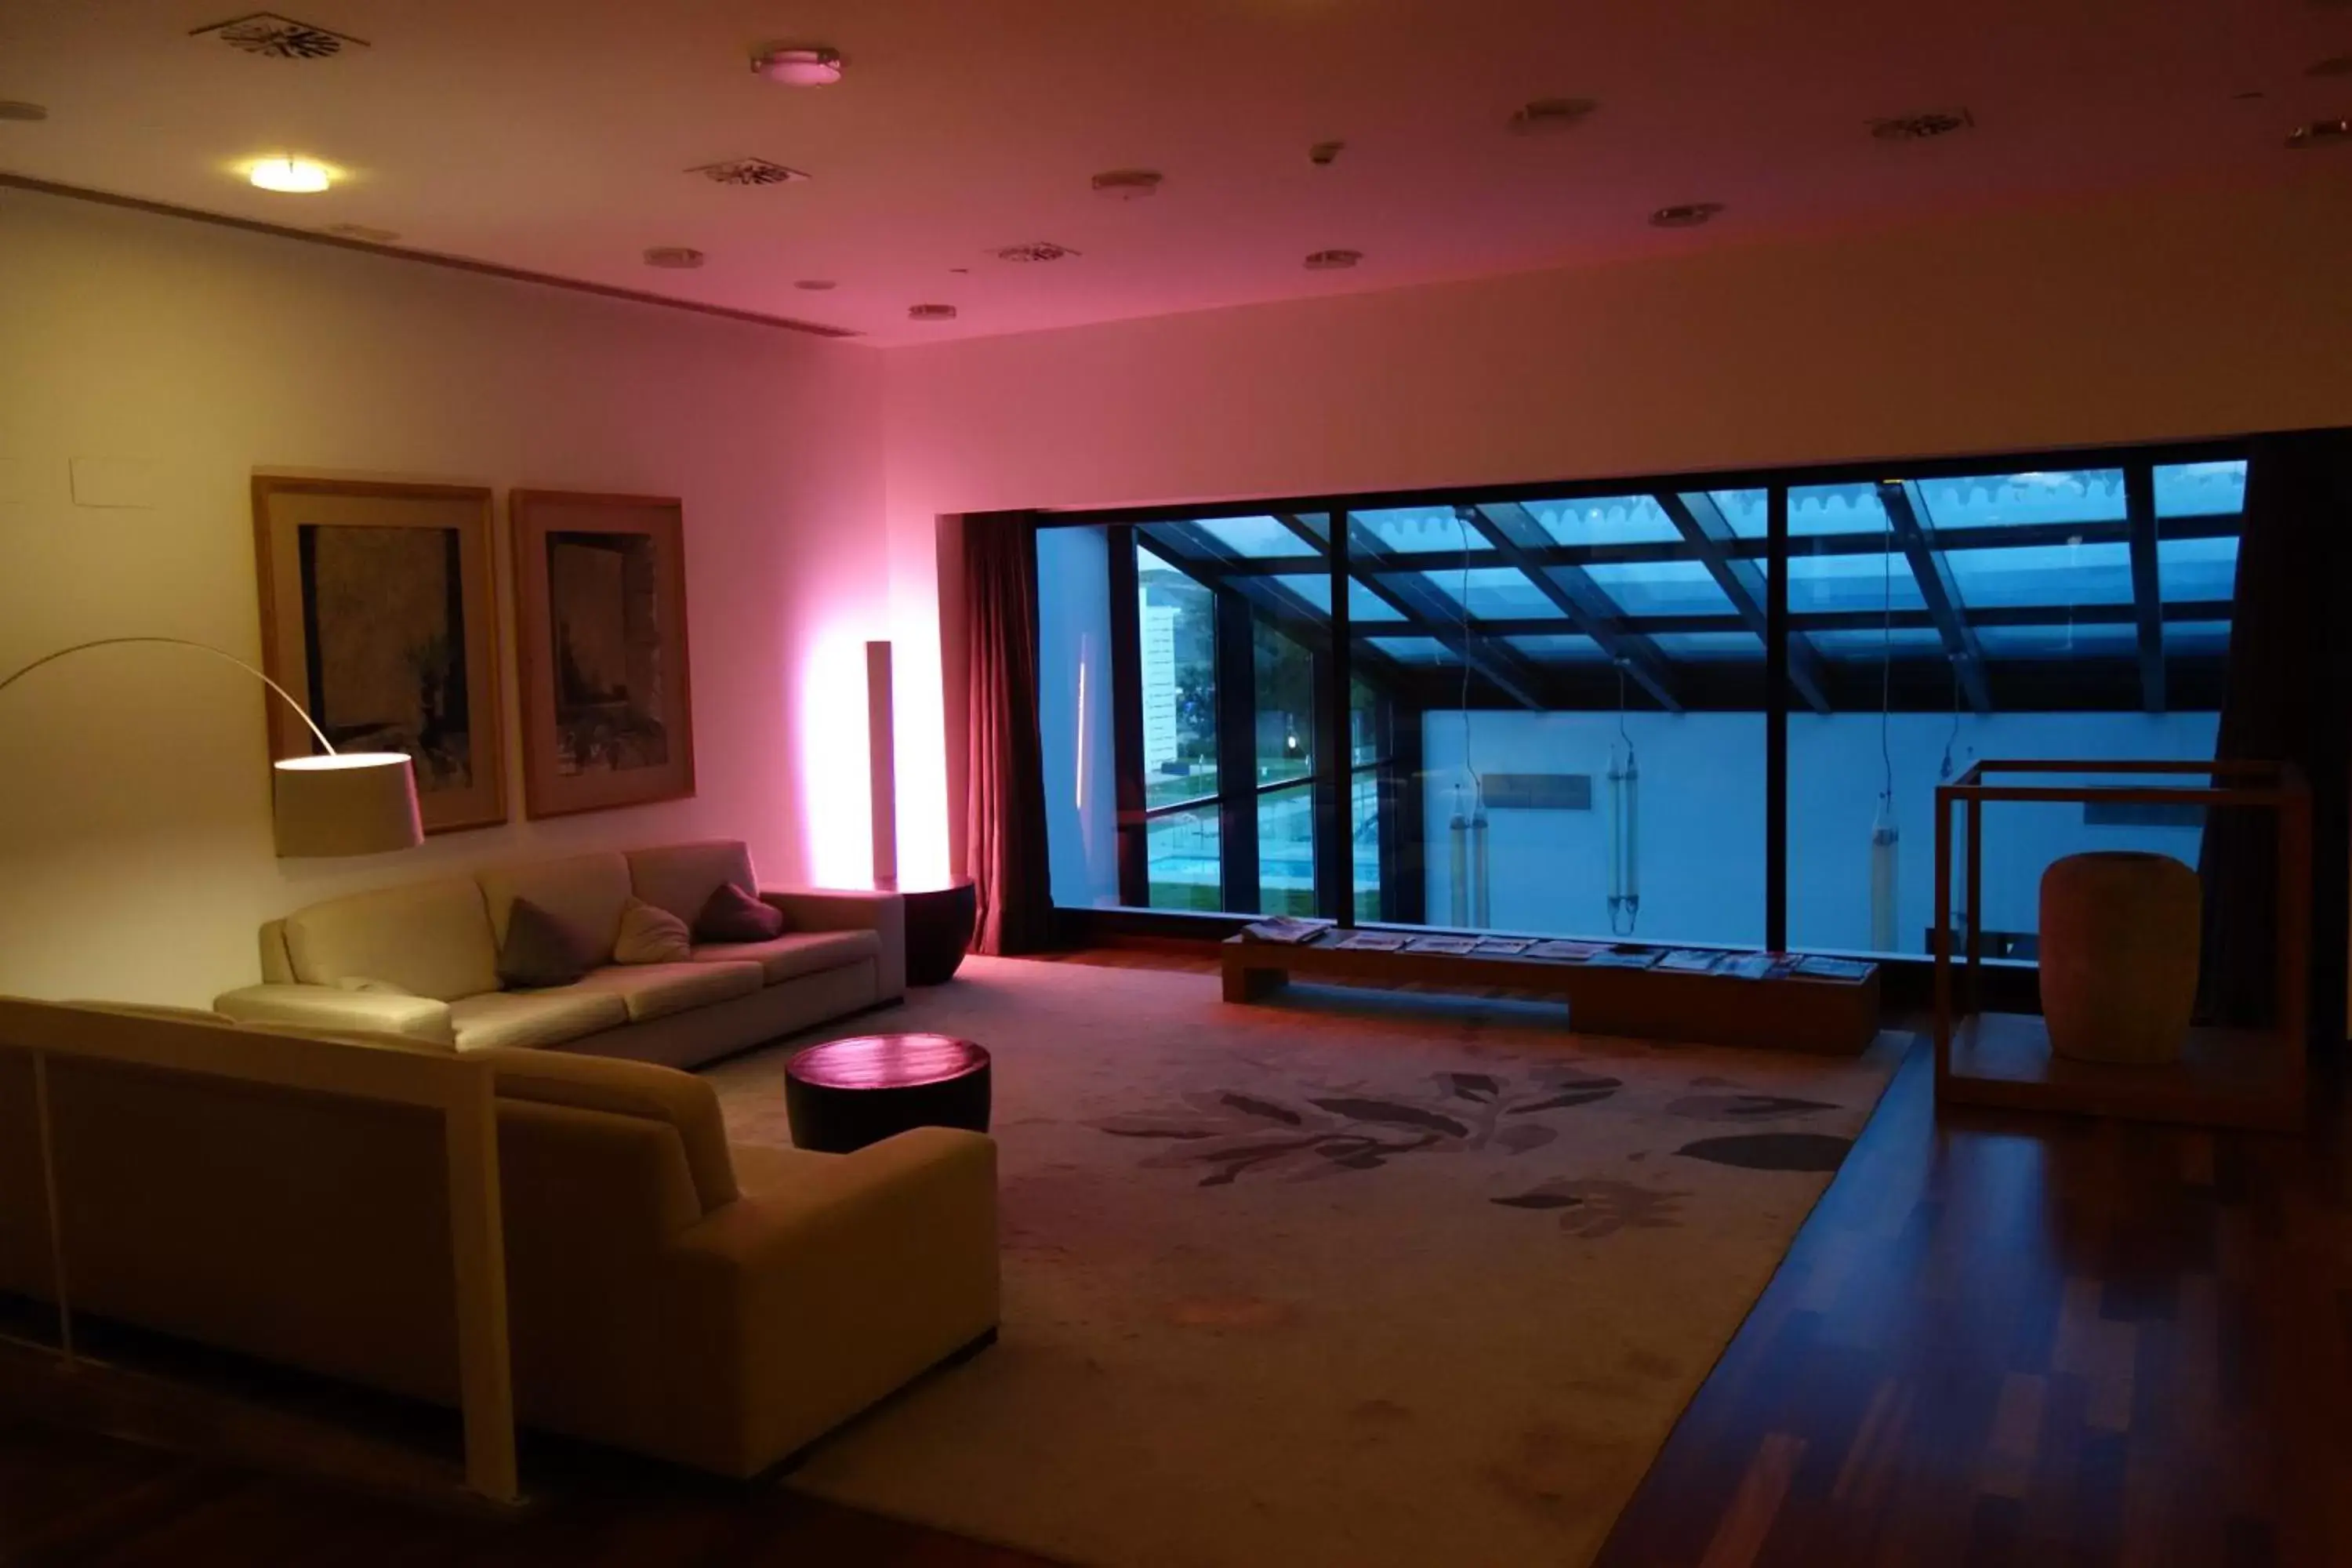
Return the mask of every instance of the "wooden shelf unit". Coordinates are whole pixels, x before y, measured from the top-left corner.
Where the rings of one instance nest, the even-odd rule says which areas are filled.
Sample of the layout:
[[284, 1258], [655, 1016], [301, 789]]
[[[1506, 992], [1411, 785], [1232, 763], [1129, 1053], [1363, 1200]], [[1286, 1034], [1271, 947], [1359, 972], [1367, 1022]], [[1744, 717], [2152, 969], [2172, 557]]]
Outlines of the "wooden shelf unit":
[[1352, 950], [1329, 945], [1348, 933], [1332, 931], [1308, 943], [1291, 945], [1230, 937], [1221, 946], [1224, 1001], [1257, 1002], [1294, 976], [1421, 985], [1437, 990], [1500, 988], [1561, 997], [1570, 1004], [1570, 1026], [1580, 1033], [1837, 1055], [1858, 1055], [1875, 1039], [1880, 1024], [1880, 975], [1874, 965], [1865, 979], [1851, 982], [1796, 976], [1754, 980], [1722, 974], [1599, 965], [1520, 955]]
[[[2310, 793], [2299, 774], [2287, 764], [2251, 762], [1988, 761], [1937, 789], [1936, 898], [1939, 930], [1948, 929], [1954, 889], [1953, 826], [1956, 808], [1966, 816], [1964, 962], [1956, 965], [1948, 939], [1935, 952], [1936, 1104], [2018, 1109], [2254, 1130], [2295, 1131], [2305, 1125], [2309, 910], [2305, 869], [2310, 858]], [[1980, 931], [1984, 804], [1990, 802], [2188, 805], [2269, 809], [2277, 819], [2276, 1023], [2269, 1029], [2195, 1028], [2176, 1064], [2129, 1066], [2075, 1061], [2054, 1055], [2042, 1017], [1982, 1010]], [[2119, 778], [2173, 775], [2206, 779], [2204, 784], [2078, 783], [2049, 777], [2064, 773]], [[1989, 783], [2004, 773], [2039, 782]]]

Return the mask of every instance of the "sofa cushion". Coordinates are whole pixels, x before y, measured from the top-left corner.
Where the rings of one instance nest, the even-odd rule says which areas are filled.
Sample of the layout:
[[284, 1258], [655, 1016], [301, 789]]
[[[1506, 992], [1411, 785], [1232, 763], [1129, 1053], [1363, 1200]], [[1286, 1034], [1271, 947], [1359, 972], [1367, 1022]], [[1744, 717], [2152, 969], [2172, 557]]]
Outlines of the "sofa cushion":
[[766, 984], [775, 984], [803, 975], [879, 957], [879, 939], [872, 930], [788, 933], [762, 942], [701, 944], [693, 949], [692, 961], [698, 963], [755, 963], [761, 968]]
[[363, 977], [395, 984], [414, 994], [448, 1001], [498, 989], [497, 947], [481, 889], [472, 879], [445, 879], [398, 886], [325, 901], [295, 912], [283, 922], [287, 951], [297, 982], [334, 986], [348, 977]]
[[567, 990], [604, 994], [619, 998], [625, 1004], [630, 1022], [644, 1022], [759, 992], [763, 983], [761, 969], [755, 963], [679, 963], [609, 966], [593, 972]]
[[684, 962], [689, 957], [692, 941], [688, 923], [662, 909], [633, 896], [625, 910], [614, 950], [614, 962], [625, 964]]
[[581, 934], [588, 944], [587, 961], [592, 966], [610, 963], [622, 913], [630, 897], [629, 863], [617, 852], [605, 852], [495, 868], [478, 874], [496, 943], [506, 942], [510, 908], [517, 898], [527, 899]]
[[692, 843], [631, 851], [626, 858], [635, 896], [692, 925], [714, 891], [726, 883], [754, 890], [759, 887], [747, 847], [740, 841], [724, 840]]
[[512, 989], [548, 989], [569, 985], [583, 978], [599, 962], [592, 954], [593, 942], [585, 934], [527, 898], [516, 898], [509, 906], [499, 949], [498, 973], [501, 985]]
[[694, 936], [704, 942], [752, 942], [771, 940], [785, 931], [787, 921], [782, 912], [760, 900], [746, 889], [730, 883], [716, 889], [693, 923]]
[[509, 993], [494, 991], [453, 1001], [449, 1010], [457, 1046], [462, 1052], [505, 1047], [527, 1047], [563, 1045], [628, 1023], [628, 1008], [621, 997], [606, 992], [568, 987], [560, 990]]
[[663, 1121], [677, 1129], [705, 1214], [734, 1201], [740, 1194], [718, 1098], [711, 1085], [691, 1074], [644, 1062], [562, 1052], [500, 1050], [489, 1052], [499, 1097]]

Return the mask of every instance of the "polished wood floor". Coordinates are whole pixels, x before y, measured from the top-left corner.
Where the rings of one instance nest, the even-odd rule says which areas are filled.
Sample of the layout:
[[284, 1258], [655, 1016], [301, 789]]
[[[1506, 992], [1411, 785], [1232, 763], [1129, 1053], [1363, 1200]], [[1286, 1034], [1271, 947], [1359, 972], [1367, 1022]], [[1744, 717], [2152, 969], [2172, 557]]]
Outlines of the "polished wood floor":
[[[1601, 1555], [1602, 1568], [1885, 1564], [2352, 1565], [2352, 1164], [2340, 1094], [2329, 1086], [2311, 1137], [2298, 1140], [1989, 1114], [1936, 1121], [1924, 1050], [1914, 1053], [1774, 1280], [1677, 1428]], [[1037, 1560], [778, 1492], [722, 1486], [624, 1461], [573, 1463], [530, 1516], [487, 1521], [0, 1417], [0, 1565], [333, 1562], [340, 1564], [875, 1563], [922, 1568], [1008, 1568]], [[1192, 953], [1118, 951], [1079, 961], [1214, 972], [1214, 961]]]

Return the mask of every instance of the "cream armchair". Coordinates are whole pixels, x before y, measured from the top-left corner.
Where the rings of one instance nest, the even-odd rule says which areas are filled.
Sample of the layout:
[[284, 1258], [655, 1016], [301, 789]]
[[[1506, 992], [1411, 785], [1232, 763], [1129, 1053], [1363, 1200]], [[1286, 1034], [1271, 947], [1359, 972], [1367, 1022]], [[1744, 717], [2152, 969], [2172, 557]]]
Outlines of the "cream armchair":
[[[728, 1143], [716, 1092], [694, 1076], [643, 1063], [527, 1049], [451, 1055], [392, 1040], [303, 1038], [304, 1094], [218, 1067], [245, 1031], [223, 1023], [0, 1001], [0, 1291], [47, 1300], [54, 1279], [30, 1054], [45, 1043], [66, 1264], [75, 1309], [378, 1389], [447, 1405], [457, 1400], [449, 1158], [438, 1120], [373, 1093], [370, 1058], [425, 1055], [446, 1073], [491, 1072], [513, 1410], [521, 1424], [733, 1477], [758, 1475], [932, 1366], [992, 1337], [998, 1315], [995, 1143], [979, 1133], [922, 1128], [845, 1157]], [[165, 1073], [55, 1047], [94, 1018], [100, 1028], [131, 1029], [182, 1065]]]

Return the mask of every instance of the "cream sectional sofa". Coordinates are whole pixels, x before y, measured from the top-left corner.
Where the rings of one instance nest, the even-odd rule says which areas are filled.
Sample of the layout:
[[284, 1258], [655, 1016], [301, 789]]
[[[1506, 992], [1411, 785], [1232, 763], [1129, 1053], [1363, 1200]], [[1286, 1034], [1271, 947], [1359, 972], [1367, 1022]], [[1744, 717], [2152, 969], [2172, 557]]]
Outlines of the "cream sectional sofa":
[[[843, 891], [761, 891], [761, 899], [785, 913], [785, 934], [766, 942], [696, 946], [688, 962], [624, 966], [610, 962], [623, 911], [633, 896], [692, 923], [722, 882], [758, 888], [747, 847], [738, 841], [716, 841], [571, 857], [372, 891], [314, 904], [261, 929], [262, 984], [221, 994], [215, 1010], [239, 1022], [390, 1035], [459, 1051], [548, 1047], [687, 1068], [905, 994], [903, 910], [897, 895]], [[496, 970], [512, 905], [525, 898], [591, 938], [600, 965], [576, 984], [544, 990], [502, 991]]]

